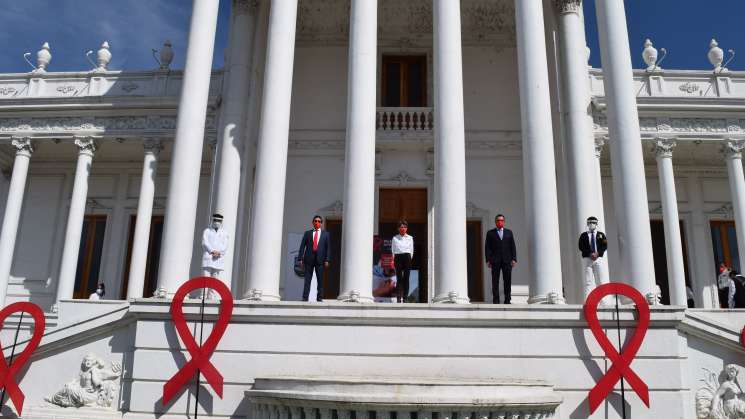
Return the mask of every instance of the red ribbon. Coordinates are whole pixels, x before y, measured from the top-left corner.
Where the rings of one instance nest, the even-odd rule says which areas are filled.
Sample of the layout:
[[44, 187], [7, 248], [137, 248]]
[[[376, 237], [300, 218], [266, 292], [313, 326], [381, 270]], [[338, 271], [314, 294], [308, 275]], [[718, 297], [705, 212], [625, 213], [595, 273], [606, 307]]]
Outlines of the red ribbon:
[[9, 395], [9, 399], [11, 400], [17, 411], [19, 416], [22, 414], [22, 410], [25, 397], [14, 377], [18, 372], [29, 360], [32, 354], [38, 346], [43, 336], [45, 329], [45, 317], [41, 308], [35, 304], [28, 302], [17, 302], [7, 306], [0, 311], [0, 330], [6, 319], [12, 314], [19, 312], [25, 312], [31, 315], [34, 320], [34, 330], [32, 336], [19, 356], [13, 360], [12, 365], [8, 366], [4, 356], [0, 356], [0, 389], [5, 388]]
[[[210, 362], [210, 358], [227, 327], [231, 317], [233, 308], [233, 298], [227, 286], [218, 279], [209, 277], [195, 277], [183, 284], [177, 291], [172, 302], [170, 310], [175, 327], [178, 334], [192, 358], [169, 381], [164, 384], [162, 400], [165, 406], [190, 380], [198, 371], [202, 373], [207, 381], [221, 399], [223, 395], [223, 377], [214, 365]], [[216, 323], [210, 335], [200, 348], [187, 325], [183, 310], [183, 301], [187, 294], [199, 288], [209, 288], [217, 291], [221, 298], [219, 315]]]
[[745, 326], [744, 326], [741, 332], [740, 338], [740, 342], [744, 349], [745, 347]]
[[[642, 380], [629, 366], [638, 352], [650, 323], [650, 311], [647, 301], [635, 288], [623, 283], [606, 283], [594, 289], [588, 296], [584, 306], [585, 317], [596, 340], [612, 363], [611, 367], [604, 376], [600, 379], [589, 393], [589, 405], [591, 414], [597, 409], [602, 402], [612, 391], [615, 385], [622, 377], [626, 379], [632, 388], [639, 396], [648, 408], [649, 406], [649, 394], [648, 387]], [[603, 331], [597, 316], [598, 305], [604, 296], [618, 294], [630, 298], [636, 305], [639, 316], [637, 327], [626, 348], [619, 354]]]

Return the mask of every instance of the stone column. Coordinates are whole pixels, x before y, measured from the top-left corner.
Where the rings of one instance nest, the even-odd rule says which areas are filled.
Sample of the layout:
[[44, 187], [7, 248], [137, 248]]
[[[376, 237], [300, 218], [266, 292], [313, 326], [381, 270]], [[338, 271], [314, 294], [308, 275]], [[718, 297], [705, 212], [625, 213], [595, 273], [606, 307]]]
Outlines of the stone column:
[[69, 210], [58, 283], [56, 301], [73, 298], [78, 257], [86, 206], [88, 183], [93, 156], [97, 146], [91, 137], [81, 137], [75, 139], [75, 144], [78, 148], [78, 158]]
[[297, 7], [297, 0], [271, 0], [264, 82], [258, 143], [253, 206], [249, 234], [248, 279], [247, 290], [244, 297], [257, 300], [279, 301], [279, 285], [283, 263], [282, 252], [282, 237], [277, 237], [277, 231], [282, 232], [283, 220], [289, 132], [289, 128]]
[[436, 292], [433, 302], [469, 303], [467, 273], [466, 212], [465, 143], [462, 65], [460, 0], [433, 0], [434, 52], [433, 50], [435, 87], [434, 107], [435, 115], [435, 201], [434, 205], [435, 219], [435, 273], [434, 277]]
[[351, 301], [372, 302], [372, 255], [371, 251], [373, 242], [375, 201], [375, 149], [376, 129], [375, 124], [376, 102], [377, 22], [377, 0], [351, 0], [348, 77], [347, 124], [344, 199], [344, 225], [342, 241], [341, 284], [340, 300]]
[[25, 190], [30, 159], [33, 152], [33, 146], [29, 137], [12, 138], [12, 144], [16, 149], [16, 153], [9, 187], [0, 237], [0, 307], [4, 307], [12, 264]]
[[576, 248], [576, 241], [580, 233], [586, 230], [586, 219], [590, 216], [597, 216], [600, 220], [604, 218], [597, 206], [596, 194], [602, 189], [600, 178], [588, 174], [594, 173], [594, 159], [593, 129], [588, 116], [588, 108], [590, 101], [589, 76], [586, 58], [586, 42], [581, 14], [582, 0], [555, 0], [558, 15], [560, 68], [561, 88], [560, 106], [564, 141], [564, 159], [567, 167], [571, 224], [570, 228], [573, 238], [573, 253], [575, 257], [571, 260], [580, 276], [567, 279], [582, 284], [583, 280], [584, 264]]
[[658, 139], [655, 143], [654, 150], [656, 156], [662, 206], [665, 237], [669, 292], [671, 305], [687, 306], [687, 299], [683, 253], [677, 198], [672, 161], [673, 149], [676, 145], [675, 141], [668, 139]]
[[738, 254], [740, 259], [740, 267], [745, 266], [745, 234], [745, 177], [743, 173], [742, 151], [745, 146], [745, 140], [726, 140], [722, 150], [725, 157], [727, 167], [735, 224], [736, 230]]
[[159, 271], [158, 288], [165, 290], [166, 295], [172, 295], [182, 283], [189, 279], [193, 245], [204, 137], [204, 132], [212, 64], [212, 60], [219, 2], [212, 0], [194, 0], [189, 34], [189, 38], [172, 156]]
[[696, 308], [718, 308], [718, 296], [716, 280], [716, 272], [713, 259], [712, 250], [711, 226], [705, 210], [702, 184], [698, 175], [694, 173], [688, 177], [688, 198], [691, 215], [691, 225], [692, 237], [690, 241], [694, 265], [693, 287]]
[[516, 0], [515, 4], [522, 128], [524, 187], [527, 227], [527, 239], [529, 253], [530, 303], [563, 302], [560, 249], [560, 239], [553, 138], [548, 71], [542, 0]]
[[249, 0], [233, 0], [229, 56], [226, 72], [226, 79], [223, 90], [223, 102], [220, 117], [218, 155], [218, 174], [214, 212], [224, 215], [223, 228], [229, 236], [228, 250], [224, 257], [225, 264], [221, 279], [227, 284], [231, 284], [236, 245], [236, 227], [238, 223], [238, 212], [240, 193], [242, 155], [247, 132], [246, 120], [247, 118], [248, 96], [254, 92], [249, 92], [250, 73], [252, 50], [254, 34], [256, 9]]
[[128, 280], [127, 298], [142, 298], [144, 285], [153, 206], [155, 191], [155, 184], [158, 156], [163, 147], [158, 139], [146, 139], [143, 144], [144, 150], [143, 166], [136, 219]]
[[633, 286], [644, 295], [654, 291], [655, 281], [645, 173], [631, 61], [625, 12], [623, 0], [604, 0], [596, 3], [603, 69], [603, 78], [607, 102], [608, 126], [611, 150], [611, 162], [614, 186], [615, 215], [618, 226], [620, 261], [625, 270], [625, 276], [617, 279]]

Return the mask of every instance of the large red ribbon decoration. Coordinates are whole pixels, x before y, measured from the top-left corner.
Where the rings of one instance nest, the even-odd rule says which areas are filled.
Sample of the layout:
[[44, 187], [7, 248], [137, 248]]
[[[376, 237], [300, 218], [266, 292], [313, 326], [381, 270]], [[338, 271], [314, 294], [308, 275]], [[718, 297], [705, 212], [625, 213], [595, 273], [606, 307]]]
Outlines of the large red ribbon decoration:
[[10, 366], [6, 363], [4, 356], [0, 356], [0, 389], [4, 388], [8, 392], [9, 397], [16, 409], [20, 417], [22, 410], [25, 397], [18, 384], [15, 380], [15, 376], [18, 372], [28, 361], [32, 354], [38, 346], [43, 336], [45, 329], [45, 317], [41, 308], [37, 305], [30, 302], [17, 302], [7, 306], [0, 311], [0, 330], [5, 321], [12, 313], [25, 312], [31, 315], [34, 320], [34, 330], [32, 336], [19, 356], [13, 360]]
[[745, 325], [741, 331], [740, 340], [740, 342], [744, 349], [745, 347]]
[[[233, 297], [227, 286], [218, 279], [209, 277], [197, 277], [191, 279], [182, 285], [177, 291], [172, 302], [170, 310], [175, 327], [178, 334], [192, 358], [189, 362], [180, 369], [169, 381], [164, 384], [162, 402], [166, 404], [187, 384], [197, 371], [201, 372], [220, 398], [223, 396], [223, 377], [210, 360], [211, 356], [225, 332], [231, 317], [233, 308]], [[219, 315], [216, 323], [210, 335], [200, 348], [187, 325], [183, 310], [183, 301], [187, 294], [199, 288], [209, 288], [217, 291], [221, 298]]]
[[[612, 363], [611, 367], [604, 376], [600, 379], [589, 393], [589, 401], [590, 413], [594, 412], [613, 389], [615, 385], [622, 377], [626, 379], [632, 388], [640, 397], [647, 407], [649, 407], [649, 394], [648, 387], [642, 380], [630, 367], [631, 363], [635, 357], [642, 343], [650, 322], [650, 311], [647, 301], [635, 288], [623, 283], [606, 283], [594, 289], [588, 296], [584, 306], [585, 317], [596, 340]], [[639, 316], [637, 327], [626, 348], [619, 354], [603, 331], [597, 316], [597, 307], [604, 296], [618, 294], [630, 298], [636, 305]]]

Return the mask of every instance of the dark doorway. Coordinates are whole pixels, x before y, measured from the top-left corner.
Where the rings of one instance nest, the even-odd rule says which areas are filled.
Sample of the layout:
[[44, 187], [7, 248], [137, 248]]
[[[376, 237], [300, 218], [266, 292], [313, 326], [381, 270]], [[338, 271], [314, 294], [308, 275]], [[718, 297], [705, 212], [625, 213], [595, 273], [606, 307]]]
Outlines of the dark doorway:
[[[712, 237], [712, 241], [715, 263], [715, 269], [717, 269], [721, 263], [725, 263], [726, 266], [739, 272], [742, 272], [739, 258], [735, 225], [734, 221], [711, 221], [710, 224]], [[719, 271], [715, 271], [712, 275], [718, 275]]]
[[[656, 284], [660, 287], [661, 293], [661, 304], [670, 305], [669, 282], [667, 264], [666, 247], [664, 229], [664, 224], [662, 220], [650, 220], [650, 225], [652, 237], [653, 255]], [[683, 251], [685, 279], [686, 286], [690, 285], [687, 249], [685, 237], [685, 232], [682, 221], [679, 221]]]
[[98, 285], [107, 217], [106, 215], [86, 215], [84, 219], [77, 264], [74, 293], [73, 298], [80, 299], [87, 299], [96, 289]]
[[382, 107], [424, 107], [427, 103], [427, 70], [426, 65], [427, 61], [425, 55], [410, 56], [390, 55], [383, 55], [382, 60], [381, 84], [382, 90]]
[[[398, 233], [398, 220], [407, 220], [409, 227], [408, 232], [414, 239], [414, 257], [412, 261], [412, 271], [417, 271], [418, 281], [417, 302], [428, 302], [428, 279], [427, 270], [428, 252], [427, 193], [427, 189], [379, 189], [379, 224], [378, 233], [381, 239], [389, 240]], [[412, 283], [410, 291], [414, 292]]]
[[[152, 297], [157, 287], [157, 282], [163, 225], [164, 216], [153, 216], [151, 222], [146, 265], [144, 286], [143, 291], [143, 297]], [[134, 233], [136, 221], [136, 215], [130, 216], [130, 223], [128, 239], [128, 247], [124, 272], [123, 285], [120, 295], [121, 300], [127, 298], [127, 292], [134, 237]]]
[[468, 289], [468, 294], [470, 301], [474, 303], [479, 302], [484, 302], [483, 266], [482, 249], [482, 224], [480, 220], [469, 220], [467, 223], [467, 267]]
[[331, 262], [329, 268], [324, 271], [323, 280], [324, 289], [323, 294], [323, 299], [337, 299], [340, 291], [340, 275], [341, 253], [342, 229], [342, 220], [325, 220], [325, 227], [330, 236], [331, 244]]

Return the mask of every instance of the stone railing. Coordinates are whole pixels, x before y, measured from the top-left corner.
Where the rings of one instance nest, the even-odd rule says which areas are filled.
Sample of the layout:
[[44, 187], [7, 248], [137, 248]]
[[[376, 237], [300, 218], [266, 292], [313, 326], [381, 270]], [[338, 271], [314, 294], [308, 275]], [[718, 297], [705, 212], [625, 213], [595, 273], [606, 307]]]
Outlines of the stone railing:
[[545, 419], [554, 418], [557, 407], [561, 404], [563, 398], [544, 382], [523, 380], [499, 381], [465, 381], [401, 379], [331, 378], [305, 378], [283, 377], [279, 378], [257, 378], [252, 389], [246, 392], [251, 411], [246, 414], [253, 419]]
[[[658, 70], [652, 71], [634, 70], [634, 84], [637, 97], [650, 97], [690, 99], [701, 98], [745, 98], [745, 72], [730, 71], [717, 73], [712, 71], [672, 70]], [[593, 97], [605, 97], [602, 69], [590, 69], [590, 84]]]
[[433, 109], [430, 107], [381, 107], [377, 108], [376, 121], [376, 127], [378, 131], [393, 132], [432, 132], [434, 125]]
[[[147, 71], [66, 72], [0, 74], [0, 100], [36, 98], [75, 98], [95, 96], [134, 97], [179, 97], [183, 76], [183, 71], [165, 70]], [[210, 87], [210, 96], [216, 96], [220, 91], [222, 79], [222, 70], [213, 71]]]

